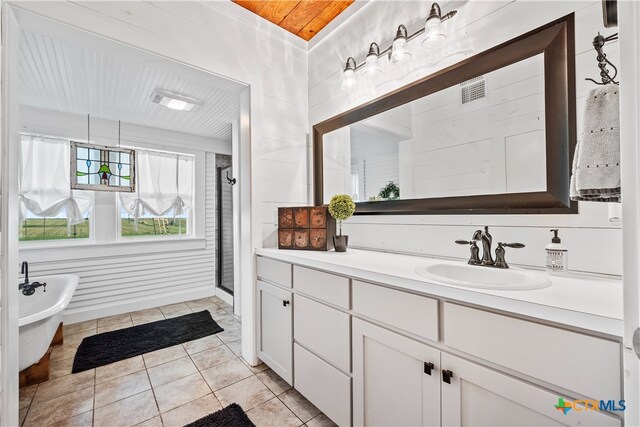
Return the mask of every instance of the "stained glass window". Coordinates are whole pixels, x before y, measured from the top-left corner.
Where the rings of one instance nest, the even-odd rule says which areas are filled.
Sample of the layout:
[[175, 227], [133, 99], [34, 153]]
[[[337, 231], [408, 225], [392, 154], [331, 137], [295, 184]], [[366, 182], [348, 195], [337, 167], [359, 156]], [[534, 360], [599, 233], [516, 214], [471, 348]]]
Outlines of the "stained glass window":
[[75, 142], [71, 142], [72, 161], [71, 166], [71, 186], [75, 189], [105, 191], [133, 192], [135, 188], [135, 151], [131, 149], [116, 148]]

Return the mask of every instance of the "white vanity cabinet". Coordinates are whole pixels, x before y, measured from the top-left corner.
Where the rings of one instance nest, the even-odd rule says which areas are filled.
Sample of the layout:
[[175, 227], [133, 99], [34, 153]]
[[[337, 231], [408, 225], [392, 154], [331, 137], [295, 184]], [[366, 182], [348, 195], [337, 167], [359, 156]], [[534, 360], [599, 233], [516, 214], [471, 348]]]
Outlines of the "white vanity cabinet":
[[353, 319], [353, 420], [355, 426], [440, 426], [440, 351], [424, 344], [360, 319]]
[[452, 372], [448, 383], [441, 381], [442, 426], [449, 426], [547, 426], [621, 426], [621, 420], [600, 412], [591, 410], [570, 410], [566, 413], [555, 408], [560, 395], [447, 353], [442, 351], [441, 358], [442, 369]]
[[555, 323], [441, 296], [436, 292], [428, 294], [399, 288], [391, 281], [375, 284], [322, 270], [259, 258], [258, 267], [259, 317], [259, 357], [336, 423], [342, 426], [516, 426], [545, 425], [621, 426], [624, 414], [572, 409], [566, 413], [556, 408], [559, 397], [569, 402], [583, 398], [597, 400], [622, 400], [621, 343], [616, 338], [582, 329], [568, 328]]
[[260, 330], [258, 336], [258, 357], [269, 366], [282, 378], [289, 384], [293, 384], [292, 355], [292, 293], [286, 290], [262, 281], [258, 281], [258, 302]]

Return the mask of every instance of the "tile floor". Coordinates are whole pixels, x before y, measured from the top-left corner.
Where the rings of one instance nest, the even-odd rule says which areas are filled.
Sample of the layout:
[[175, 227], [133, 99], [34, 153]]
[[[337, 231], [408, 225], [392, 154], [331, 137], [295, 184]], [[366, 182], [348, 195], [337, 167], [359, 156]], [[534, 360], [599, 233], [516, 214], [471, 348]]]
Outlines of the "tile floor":
[[[251, 367], [239, 356], [241, 345], [240, 319], [233, 315], [231, 307], [216, 297], [212, 297], [83, 322], [64, 326], [64, 344], [54, 349], [51, 356], [50, 380], [40, 384], [22, 388], [20, 392], [20, 420], [23, 426], [182, 426], [234, 402], [239, 403], [256, 426], [296, 427], [305, 425], [311, 427], [335, 426], [329, 419], [265, 365]], [[226, 330], [221, 333], [72, 375], [71, 368], [76, 349], [84, 337], [99, 333], [186, 314], [204, 309], [209, 310], [213, 318]]]

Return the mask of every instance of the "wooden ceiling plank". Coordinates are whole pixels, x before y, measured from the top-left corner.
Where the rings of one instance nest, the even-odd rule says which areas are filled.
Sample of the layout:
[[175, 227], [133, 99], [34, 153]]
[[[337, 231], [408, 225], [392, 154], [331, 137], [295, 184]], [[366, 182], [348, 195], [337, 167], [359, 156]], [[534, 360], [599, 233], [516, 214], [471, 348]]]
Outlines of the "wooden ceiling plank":
[[297, 35], [307, 41], [309, 40], [327, 25], [356, 0], [346, 0], [344, 1], [332, 1], [331, 4], [324, 9], [313, 19], [298, 32]]
[[254, 13], [260, 15], [261, 10], [267, 5], [268, 1], [266, 0], [232, 0], [233, 2]]
[[267, 3], [264, 7], [260, 12], [260, 16], [266, 19], [275, 24], [280, 24], [285, 18], [301, 1], [299, 0], [288, 0], [284, 1], [272, 0], [265, 3]]
[[332, 2], [330, 1], [306, 0], [308, 1], [301, 1], [285, 18], [280, 24], [281, 27], [294, 34], [296, 34], [327, 7]]

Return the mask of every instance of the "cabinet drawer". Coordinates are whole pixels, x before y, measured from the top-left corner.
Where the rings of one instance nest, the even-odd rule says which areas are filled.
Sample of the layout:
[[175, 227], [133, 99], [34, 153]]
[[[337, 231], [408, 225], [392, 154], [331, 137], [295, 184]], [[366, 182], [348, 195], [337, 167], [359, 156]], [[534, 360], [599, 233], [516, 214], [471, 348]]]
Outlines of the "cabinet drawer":
[[292, 287], [292, 267], [290, 264], [262, 257], [257, 257], [257, 277], [290, 288]]
[[581, 394], [594, 399], [621, 399], [621, 348], [618, 342], [594, 337], [583, 334], [450, 303], [444, 303], [444, 340], [446, 345], [472, 355]]
[[353, 311], [373, 319], [404, 330], [433, 341], [438, 341], [438, 301], [433, 299], [353, 280]]
[[296, 294], [294, 308], [295, 340], [345, 372], [350, 372], [350, 315]]
[[297, 290], [324, 301], [349, 310], [349, 278], [342, 277], [298, 266], [294, 266], [294, 288]]
[[351, 426], [351, 378], [342, 373], [299, 345], [294, 343], [294, 356], [295, 364], [294, 387], [305, 397], [339, 426]]

